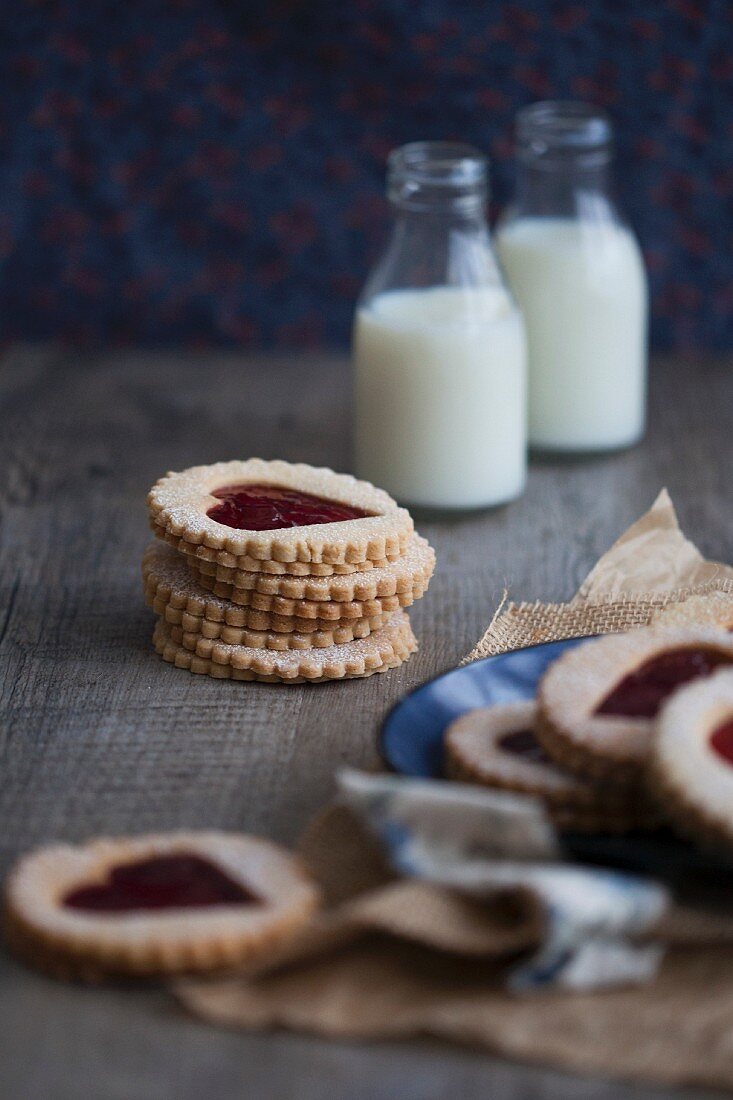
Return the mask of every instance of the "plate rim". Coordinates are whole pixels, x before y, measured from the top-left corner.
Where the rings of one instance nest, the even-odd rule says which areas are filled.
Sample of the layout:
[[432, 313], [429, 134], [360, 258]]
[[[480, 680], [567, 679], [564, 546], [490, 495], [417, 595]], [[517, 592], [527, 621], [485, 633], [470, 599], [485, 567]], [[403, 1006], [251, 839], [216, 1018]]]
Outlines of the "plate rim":
[[601, 636], [592, 634], [574, 636], [567, 638], [558, 638], [526, 646], [522, 646], [475, 660], [460, 664], [448, 670], [430, 677], [418, 685], [391, 706], [381, 722], [377, 737], [377, 750], [381, 763], [391, 774], [403, 775], [407, 778], [417, 778], [406, 773], [398, 771], [387, 758], [384, 745], [387, 728], [396, 712], [405, 703], [421, 690], [442, 679], [449, 676], [465, 667], [479, 666], [502, 657], [507, 657], [518, 653], [539, 649], [562, 642], [579, 642]]

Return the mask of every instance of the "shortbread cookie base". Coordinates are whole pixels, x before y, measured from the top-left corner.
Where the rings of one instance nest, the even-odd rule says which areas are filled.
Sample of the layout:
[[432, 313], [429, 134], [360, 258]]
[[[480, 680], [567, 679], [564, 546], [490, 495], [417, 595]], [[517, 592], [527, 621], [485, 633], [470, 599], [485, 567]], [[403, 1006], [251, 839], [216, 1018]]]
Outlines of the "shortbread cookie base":
[[[151, 518], [174, 536], [183, 537], [190, 543], [226, 551], [235, 557], [249, 556], [259, 560], [294, 562], [352, 563], [385, 558], [403, 553], [413, 530], [412, 518], [389, 495], [369, 483], [328, 469], [284, 462], [250, 459], [189, 468], [179, 473], [169, 473], [155, 484], [147, 497]], [[248, 482], [268, 484], [302, 491], [359, 508], [371, 514], [364, 518], [259, 532], [230, 528], [210, 518], [206, 513], [217, 501], [211, 494], [214, 489]]]
[[541, 680], [538, 693], [539, 712], [535, 733], [548, 754], [566, 769], [589, 779], [629, 787], [638, 786], [640, 770], [646, 762], [655, 726], [654, 719], [618, 717], [594, 714], [596, 708], [625, 676], [655, 656], [667, 651], [683, 648], [704, 647], [733, 658], [733, 640], [718, 631], [701, 629], [660, 630], [653, 628], [642, 628], [623, 634], [606, 636], [589, 641], [568, 651], [552, 664]]
[[[120, 839], [103, 839], [81, 846], [54, 844], [22, 858], [10, 874], [5, 890], [5, 932], [10, 948], [32, 966], [60, 978], [96, 982], [113, 975], [146, 977], [214, 972], [253, 962], [288, 939], [308, 921], [318, 904], [318, 893], [293, 857], [270, 842], [256, 838], [216, 832], [181, 832]], [[197, 854], [218, 864], [228, 875], [251, 890], [264, 903], [245, 906], [225, 905], [200, 909], [180, 909], [101, 914], [70, 909], [59, 903], [65, 893], [82, 883], [103, 879], [111, 866], [178, 851]]]
[[377, 568], [385, 567], [400, 558], [400, 553], [381, 559], [352, 563], [286, 562], [259, 560], [247, 555], [241, 556], [233, 555], [226, 551], [213, 549], [207, 546], [190, 543], [184, 538], [171, 535], [163, 526], [151, 520], [150, 527], [157, 538], [167, 543], [179, 552], [196, 560], [236, 570], [251, 572], [260, 572], [267, 575], [304, 577], [313, 576], [323, 577], [345, 575]]
[[267, 596], [260, 593], [236, 588], [207, 576], [198, 574], [196, 582], [219, 597], [237, 605], [279, 616], [303, 618], [319, 618], [325, 620], [355, 619], [390, 613], [409, 606], [424, 595], [428, 583], [416, 583], [410, 591], [371, 600], [346, 602], [294, 600], [276, 596]]
[[418, 648], [406, 614], [398, 612], [391, 618], [386, 626], [365, 638], [347, 644], [302, 652], [297, 651], [277, 652], [220, 644], [213, 646], [210, 659], [201, 657], [173, 641], [169, 626], [159, 621], [154, 629], [153, 642], [156, 650], [165, 661], [195, 673], [221, 678], [289, 683], [316, 682], [361, 677], [399, 666]]
[[424, 588], [432, 576], [435, 565], [435, 554], [426, 539], [414, 534], [403, 555], [394, 562], [374, 567], [363, 573], [352, 573], [346, 576], [312, 577], [273, 576], [265, 573], [230, 568], [187, 554], [186, 561], [194, 575], [202, 575], [239, 589], [251, 591], [270, 598], [278, 597], [298, 601], [326, 601], [343, 602], [366, 601], [412, 592], [418, 586]]
[[[230, 627], [226, 625], [187, 615], [156, 600], [152, 604], [153, 610], [169, 625], [173, 639], [189, 649], [196, 649], [201, 641], [208, 642], [219, 641], [227, 644], [281, 651], [291, 649], [301, 650], [345, 644], [353, 640], [366, 637], [386, 624], [389, 616], [378, 616], [369, 619], [353, 620], [342, 623], [330, 623], [320, 629], [315, 629], [304, 632], [288, 630], [280, 631]], [[318, 622], [308, 620], [307, 624]]]
[[638, 791], [639, 797], [622, 796], [617, 788], [591, 784], [552, 764], [525, 758], [501, 750], [500, 741], [508, 734], [535, 727], [538, 710], [534, 701], [483, 708], [467, 713], [450, 724], [445, 736], [445, 770], [448, 777], [460, 781], [531, 795], [543, 801], [551, 818], [559, 829], [589, 832], [625, 832], [640, 828], [651, 828], [659, 824], [660, 816], [651, 802]]
[[[297, 633], [301, 635], [332, 632], [352, 623], [352, 636], [365, 637], [370, 631], [372, 623], [376, 627], [385, 624], [389, 617], [388, 613], [347, 620], [302, 618], [294, 616], [282, 616], [245, 608], [245, 626], [241, 628], [230, 628], [256, 632], [276, 634], [286, 634]], [[171, 625], [184, 625], [176, 622], [179, 613], [174, 609], [169, 614], [169, 605], [158, 599], [152, 599], [146, 591], [146, 602]], [[213, 633], [201, 628], [198, 623], [194, 623], [187, 632]], [[364, 629], [364, 624], [370, 624], [370, 630]], [[275, 648], [289, 648], [281, 645]], [[221, 624], [213, 623], [214, 628]]]
[[710, 846], [733, 846], [733, 766], [720, 759], [709, 744], [709, 736], [723, 723], [733, 720], [733, 670], [722, 670], [681, 690], [664, 707], [659, 717], [656, 736], [651, 750], [648, 770], [650, 790], [677, 831]]
[[[146, 597], [150, 603], [162, 602], [215, 621], [226, 621], [228, 625], [257, 630], [288, 629], [271, 625], [277, 620], [297, 620], [301, 623], [311, 619], [326, 624], [347, 620], [368, 619], [388, 615], [423, 595], [429, 579], [422, 583], [416, 582], [411, 591], [372, 600], [346, 602], [297, 600], [269, 596], [247, 590], [234, 589], [205, 576], [195, 577], [187, 567], [182, 556], [162, 544], [152, 544], [144, 554], [142, 568]], [[290, 625], [289, 629], [313, 630], [313, 627]], [[240, 607], [247, 610], [238, 617], [233, 612]]]
[[652, 626], [663, 629], [696, 628], [706, 628], [711, 627], [733, 632], [733, 593], [715, 592], [706, 595], [692, 596], [683, 602], [670, 605], [657, 611], [652, 618]]

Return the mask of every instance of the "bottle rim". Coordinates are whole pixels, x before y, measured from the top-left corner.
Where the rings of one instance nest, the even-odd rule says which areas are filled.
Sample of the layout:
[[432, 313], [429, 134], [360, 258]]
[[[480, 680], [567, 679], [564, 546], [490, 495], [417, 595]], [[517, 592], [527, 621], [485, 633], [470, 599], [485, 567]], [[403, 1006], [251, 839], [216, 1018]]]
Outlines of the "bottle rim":
[[467, 143], [444, 141], [417, 141], [398, 147], [389, 154], [387, 165], [388, 198], [399, 206], [415, 209], [422, 209], [440, 204], [449, 203], [468, 208], [485, 202], [487, 192], [488, 158], [477, 148]]
[[534, 103], [520, 110], [516, 117], [516, 151], [519, 158], [537, 163], [546, 162], [555, 162], [559, 159], [574, 159], [588, 165], [603, 163], [612, 157], [613, 131], [611, 119], [604, 110], [586, 102], [571, 100], [550, 100]]

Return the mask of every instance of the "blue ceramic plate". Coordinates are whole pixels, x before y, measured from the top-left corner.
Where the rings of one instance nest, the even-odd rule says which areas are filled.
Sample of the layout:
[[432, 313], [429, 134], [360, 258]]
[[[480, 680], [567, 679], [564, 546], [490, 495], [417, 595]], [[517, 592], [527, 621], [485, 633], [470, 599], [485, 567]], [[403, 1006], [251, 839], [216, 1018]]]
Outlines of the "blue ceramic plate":
[[[443, 735], [448, 724], [463, 713], [479, 707], [531, 699], [535, 696], [539, 679], [554, 659], [586, 639], [573, 639], [535, 646], [480, 660], [442, 675], [416, 689], [397, 704], [388, 715], [381, 730], [380, 747], [383, 758], [394, 771], [407, 776], [440, 779], [443, 775]], [[623, 868], [667, 879], [672, 882], [699, 880], [701, 887], [720, 882], [721, 871], [730, 876], [733, 863], [725, 853], [703, 853], [664, 830], [653, 833], [639, 833], [616, 836], [565, 834], [562, 839], [568, 855], [584, 861]]]
[[480, 660], [449, 672], [419, 687], [397, 704], [388, 715], [381, 732], [381, 751], [385, 760], [393, 770], [404, 775], [438, 779], [443, 773], [443, 733], [451, 721], [469, 710], [490, 705], [528, 700], [535, 696], [539, 680], [550, 663], [567, 650], [579, 644], [585, 639], [573, 639], [535, 646]]

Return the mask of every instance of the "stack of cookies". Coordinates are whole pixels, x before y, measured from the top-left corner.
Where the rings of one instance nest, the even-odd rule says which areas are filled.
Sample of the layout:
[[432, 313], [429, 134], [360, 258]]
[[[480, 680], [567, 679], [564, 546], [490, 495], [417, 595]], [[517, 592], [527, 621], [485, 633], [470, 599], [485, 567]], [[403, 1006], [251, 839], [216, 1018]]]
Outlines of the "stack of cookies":
[[431, 546], [415, 532], [412, 517], [387, 494], [368, 483], [324, 468], [255, 459], [196, 467], [160, 478], [147, 495], [151, 526], [158, 539], [144, 554], [143, 571], [146, 598], [159, 617], [152, 641], [164, 660], [194, 672], [219, 678], [294, 683], [363, 677], [399, 666], [418, 647], [405, 609], [426, 592], [436, 560]]
[[688, 837], [733, 844], [733, 598], [718, 593], [657, 613], [651, 626], [576, 644], [548, 666], [539, 683], [536, 699], [475, 710], [456, 719], [445, 732], [446, 773], [456, 779], [540, 797], [559, 829], [589, 832], [620, 832], [667, 823]]

